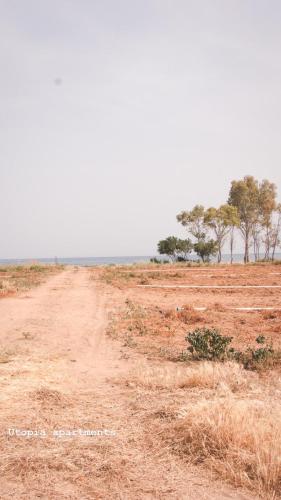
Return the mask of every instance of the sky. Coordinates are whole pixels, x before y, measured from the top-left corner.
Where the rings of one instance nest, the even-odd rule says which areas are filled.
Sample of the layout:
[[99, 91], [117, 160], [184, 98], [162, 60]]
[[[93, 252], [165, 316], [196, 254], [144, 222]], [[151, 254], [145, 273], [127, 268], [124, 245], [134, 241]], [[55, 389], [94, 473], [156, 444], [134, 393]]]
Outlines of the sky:
[[157, 242], [170, 235], [186, 237], [185, 230], [176, 222], [176, 214], [195, 205], [218, 206], [227, 200], [231, 180], [253, 175], [260, 180], [267, 178], [276, 183], [281, 199], [281, 1], [275, 0], [50, 0], [0, 0], [0, 152], [0, 227], [1, 235], [0, 258], [147, 255], [156, 254]]

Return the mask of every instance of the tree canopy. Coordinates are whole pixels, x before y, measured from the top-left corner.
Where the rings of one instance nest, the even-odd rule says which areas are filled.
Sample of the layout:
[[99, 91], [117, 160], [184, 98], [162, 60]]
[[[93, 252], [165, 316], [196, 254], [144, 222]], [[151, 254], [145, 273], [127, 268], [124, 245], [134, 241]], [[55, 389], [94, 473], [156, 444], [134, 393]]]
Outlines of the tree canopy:
[[250, 249], [253, 245], [255, 260], [259, 259], [262, 245], [264, 249], [264, 259], [274, 258], [276, 248], [280, 246], [281, 216], [281, 204], [276, 202], [277, 194], [276, 185], [265, 178], [260, 182], [252, 176], [248, 175], [241, 179], [232, 181], [227, 202], [217, 207], [210, 207], [206, 209], [203, 205], [197, 204], [190, 210], [183, 210], [176, 216], [177, 220], [187, 231], [191, 237], [186, 240], [181, 240], [173, 236], [159, 242], [158, 247], [159, 253], [168, 255], [173, 259], [182, 258], [186, 259], [192, 248], [204, 262], [217, 254], [218, 262], [222, 261], [222, 253], [225, 242], [229, 238], [230, 246], [231, 262], [232, 264], [235, 235], [238, 229], [244, 242], [244, 263], [250, 262]]
[[186, 260], [188, 255], [193, 250], [193, 245], [190, 239], [180, 239], [174, 236], [171, 236], [163, 240], [160, 240], [158, 244], [158, 250], [159, 254], [169, 256], [173, 260], [179, 259]]

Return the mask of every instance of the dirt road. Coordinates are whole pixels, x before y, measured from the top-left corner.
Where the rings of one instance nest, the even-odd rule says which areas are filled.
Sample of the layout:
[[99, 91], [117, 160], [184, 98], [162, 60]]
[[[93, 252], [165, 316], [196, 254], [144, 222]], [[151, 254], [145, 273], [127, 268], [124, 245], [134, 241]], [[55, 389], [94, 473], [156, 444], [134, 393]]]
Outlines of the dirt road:
[[108, 312], [124, 300], [121, 292], [116, 289], [116, 296], [112, 296], [104, 284], [92, 279], [86, 268], [68, 268], [41, 286], [17, 297], [2, 299], [0, 303], [0, 339], [1, 343], [0, 366], [1, 405], [0, 414], [1, 436], [0, 493], [1, 499], [155, 499], [198, 499], [249, 498], [218, 482], [214, 482], [202, 471], [187, 465], [170, 453], [162, 444], [155, 427], [153, 433], [147, 431], [152, 406], [148, 395], [139, 397], [135, 389], [119, 382], [138, 361], [137, 354], [105, 335]]

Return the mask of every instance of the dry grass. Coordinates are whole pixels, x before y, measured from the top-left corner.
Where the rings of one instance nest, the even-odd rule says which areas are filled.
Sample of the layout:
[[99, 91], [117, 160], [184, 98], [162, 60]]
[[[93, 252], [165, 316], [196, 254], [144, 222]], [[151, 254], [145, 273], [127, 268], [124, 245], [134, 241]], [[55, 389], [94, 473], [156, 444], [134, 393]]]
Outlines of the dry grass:
[[[232, 362], [221, 364], [209, 362], [202, 362], [184, 366], [176, 366], [172, 364], [162, 364], [157, 366], [146, 363], [139, 364], [122, 382], [136, 390], [140, 399], [150, 391], [150, 404], [151, 424], [158, 428], [158, 435], [162, 436], [164, 448], [168, 445], [171, 450], [185, 460], [195, 465], [201, 464], [236, 486], [249, 488], [263, 498], [279, 498], [281, 483], [281, 405], [274, 393], [280, 393], [280, 380], [275, 379], [274, 371], [269, 378], [261, 378], [258, 374], [246, 371], [240, 366]], [[159, 401], [164, 403], [159, 407]]]
[[197, 322], [204, 323], [205, 319], [203, 315], [198, 312], [191, 306], [187, 304], [186, 304], [184, 305], [183, 305], [181, 310], [177, 312], [177, 318], [182, 322], [185, 324], [189, 325], [195, 323], [199, 323]]
[[246, 372], [241, 366], [234, 362], [220, 363], [215, 363], [206, 361], [199, 363], [194, 363], [189, 366], [179, 366], [172, 364], [166, 365], [152, 366], [141, 364], [136, 367], [133, 372], [127, 380], [127, 383], [132, 382], [139, 386], [152, 389], [200, 388], [217, 389], [223, 387], [227, 387], [232, 391], [244, 389], [252, 382], [255, 377], [252, 373]]
[[259, 493], [265, 492], [277, 497], [280, 493], [281, 481], [281, 415], [280, 406], [267, 405], [260, 401], [236, 399], [230, 396], [224, 399], [200, 400], [186, 409], [179, 420], [171, 425], [169, 439], [174, 450], [179, 454], [187, 456], [190, 461], [197, 463], [204, 463], [235, 484], [253, 488]]
[[[199, 326], [205, 325], [205, 317], [187, 304], [179, 310], [173, 309], [165, 309], [155, 306], [144, 306], [131, 300], [127, 299], [125, 308], [118, 311], [113, 315], [107, 329], [107, 333], [110, 337], [124, 341], [128, 346], [128, 338], [131, 346], [143, 353], [148, 353], [168, 359], [178, 359], [186, 348], [186, 343], [184, 339], [188, 327]], [[177, 341], [179, 336], [181, 336], [181, 342]]]
[[63, 266], [31, 264], [32, 265], [6, 266], [0, 266], [0, 298], [10, 296], [19, 291], [23, 291], [39, 285], [46, 279], [46, 277], [56, 273], [63, 269]]
[[208, 307], [210, 308], [207, 308], [211, 311], [213, 311], [225, 313], [227, 310], [227, 309], [223, 304], [216, 302], [212, 305]]

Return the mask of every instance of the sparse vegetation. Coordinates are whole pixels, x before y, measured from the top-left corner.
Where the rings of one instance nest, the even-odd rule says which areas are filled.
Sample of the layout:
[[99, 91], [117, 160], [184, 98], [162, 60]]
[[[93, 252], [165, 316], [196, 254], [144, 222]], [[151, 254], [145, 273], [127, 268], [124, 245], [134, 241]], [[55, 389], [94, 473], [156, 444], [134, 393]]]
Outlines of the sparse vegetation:
[[[235, 229], [238, 229], [244, 241], [244, 262], [248, 263], [250, 259], [250, 248], [253, 244], [253, 249], [255, 261], [260, 260], [261, 249], [264, 248], [264, 261], [274, 260], [276, 249], [280, 247], [281, 213], [281, 203], [276, 203], [277, 191], [276, 185], [265, 179], [260, 183], [252, 176], [246, 176], [242, 179], [232, 181], [227, 202], [218, 208], [211, 207], [206, 210], [203, 205], [196, 205], [190, 210], [184, 210], [177, 215], [177, 220], [188, 232], [192, 239], [180, 240], [174, 236], [170, 236], [165, 240], [161, 240], [158, 244], [158, 253], [169, 255], [172, 260], [176, 260], [177, 241], [180, 248], [184, 243], [189, 250], [179, 257], [186, 259], [187, 254], [194, 250], [203, 262], [209, 262], [211, 257], [217, 256], [220, 263], [222, 258], [222, 250], [228, 236], [229, 237], [230, 247], [230, 261], [233, 262], [233, 256], [235, 233]], [[209, 230], [214, 235], [215, 239], [209, 237]]]
[[32, 264], [30, 265], [6, 266], [0, 266], [0, 273], [1, 277], [0, 286], [0, 298], [2, 298], [13, 294], [19, 291], [27, 290], [42, 283], [45, 278], [62, 270], [64, 266], [58, 265], [48, 265]]

